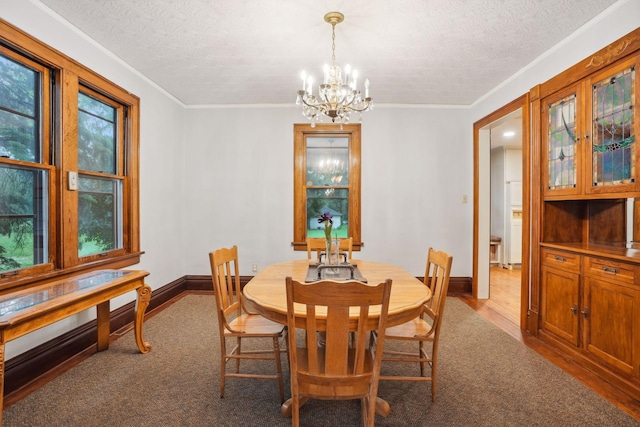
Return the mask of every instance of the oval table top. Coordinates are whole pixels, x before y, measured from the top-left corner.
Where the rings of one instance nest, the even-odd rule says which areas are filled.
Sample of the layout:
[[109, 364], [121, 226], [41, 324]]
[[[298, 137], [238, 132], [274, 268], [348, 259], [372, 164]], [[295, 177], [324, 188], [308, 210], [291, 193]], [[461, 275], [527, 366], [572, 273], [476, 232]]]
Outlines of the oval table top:
[[[422, 282], [403, 269], [393, 265], [363, 260], [352, 260], [369, 285], [377, 285], [388, 279], [392, 279], [392, 285], [387, 322], [387, 326], [394, 326], [410, 320], [416, 317], [420, 314], [422, 307], [431, 297], [431, 291]], [[310, 261], [303, 259], [283, 262], [267, 266], [249, 281], [242, 291], [248, 307], [256, 311], [269, 319], [282, 324], [287, 324], [286, 280], [286, 276], [290, 276], [301, 283], [305, 281]], [[374, 320], [379, 312], [379, 307], [372, 307], [370, 315]], [[297, 314], [304, 318], [304, 311], [296, 311]], [[317, 315], [322, 318], [322, 312], [318, 311]], [[357, 315], [354, 310], [354, 321]]]

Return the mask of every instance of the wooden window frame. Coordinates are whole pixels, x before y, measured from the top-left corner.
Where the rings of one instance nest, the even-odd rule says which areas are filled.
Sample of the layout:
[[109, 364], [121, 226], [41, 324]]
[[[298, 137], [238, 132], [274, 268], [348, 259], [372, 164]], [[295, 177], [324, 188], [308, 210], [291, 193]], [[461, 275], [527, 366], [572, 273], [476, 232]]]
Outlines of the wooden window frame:
[[325, 136], [344, 137], [349, 139], [349, 212], [348, 235], [353, 238], [353, 250], [358, 252], [363, 244], [361, 237], [361, 124], [345, 124], [341, 125], [327, 124], [316, 124], [314, 128], [309, 124], [294, 124], [294, 238], [292, 244], [295, 251], [306, 251], [306, 233], [308, 221], [306, 217], [307, 203], [306, 196], [307, 192], [306, 179], [306, 140], [307, 136], [320, 137]]
[[[46, 68], [51, 75], [50, 82], [43, 81], [43, 120], [42, 145], [42, 168], [49, 170], [49, 184], [48, 188], [49, 262], [17, 270], [7, 277], [0, 278], [0, 290], [29, 285], [35, 285], [44, 281], [98, 269], [111, 268], [122, 268], [139, 263], [141, 254], [139, 232], [139, 138], [140, 104], [139, 98], [70, 58], [0, 19], [0, 45], [22, 57]], [[78, 258], [78, 191], [68, 189], [68, 172], [78, 172], [78, 92], [85, 88], [122, 107], [122, 122], [119, 126], [122, 142], [121, 164], [118, 170], [123, 182], [122, 198], [123, 219], [122, 223], [123, 247], [94, 256]], [[17, 162], [7, 159], [2, 159], [7, 162]]]

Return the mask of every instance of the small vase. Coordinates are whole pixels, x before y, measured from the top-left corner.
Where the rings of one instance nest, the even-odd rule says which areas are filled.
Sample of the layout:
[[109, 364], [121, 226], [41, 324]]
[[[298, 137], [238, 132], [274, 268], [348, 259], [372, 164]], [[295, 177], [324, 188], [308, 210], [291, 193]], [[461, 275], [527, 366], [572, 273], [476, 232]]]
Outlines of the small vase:
[[[326, 265], [337, 265], [340, 263], [339, 252], [339, 239], [326, 239]], [[338, 274], [339, 269], [335, 268], [327, 268], [325, 273], [332, 275]]]

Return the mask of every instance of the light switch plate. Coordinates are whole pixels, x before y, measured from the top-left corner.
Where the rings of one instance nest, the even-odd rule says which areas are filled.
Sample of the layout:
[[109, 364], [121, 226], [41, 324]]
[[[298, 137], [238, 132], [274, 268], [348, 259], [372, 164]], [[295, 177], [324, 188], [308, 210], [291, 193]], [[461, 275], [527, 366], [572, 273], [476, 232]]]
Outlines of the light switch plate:
[[68, 174], [68, 189], [72, 191], [78, 190], [78, 173], [74, 171], [69, 171]]

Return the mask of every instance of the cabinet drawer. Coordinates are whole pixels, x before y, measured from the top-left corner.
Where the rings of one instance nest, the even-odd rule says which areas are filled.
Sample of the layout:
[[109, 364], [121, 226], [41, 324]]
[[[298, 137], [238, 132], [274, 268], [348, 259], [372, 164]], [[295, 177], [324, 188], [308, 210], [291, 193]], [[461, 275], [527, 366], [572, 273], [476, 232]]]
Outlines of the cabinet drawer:
[[633, 265], [600, 258], [585, 257], [585, 273], [592, 277], [602, 278], [622, 283], [634, 284], [637, 267]]
[[559, 268], [571, 271], [580, 272], [580, 255], [568, 252], [559, 251], [547, 249], [542, 249], [542, 261], [543, 265]]

